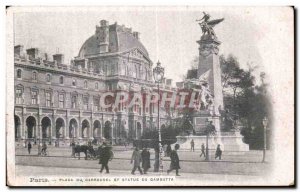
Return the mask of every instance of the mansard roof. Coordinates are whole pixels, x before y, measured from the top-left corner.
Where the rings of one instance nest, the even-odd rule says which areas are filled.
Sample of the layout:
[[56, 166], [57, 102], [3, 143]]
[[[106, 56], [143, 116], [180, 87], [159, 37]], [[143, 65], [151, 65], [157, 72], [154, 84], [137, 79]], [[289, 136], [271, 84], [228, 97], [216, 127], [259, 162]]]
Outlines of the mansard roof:
[[[127, 52], [135, 48], [139, 49], [145, 57], [149, 58], [149, 56], [148, 52], [144, 46], [140, 41], [137, 32], [131, 32], [131, 29], [123, 26], [117, 25], [117, 23], [116, 23], [112, 25], [109, 25], [109, 44], [108, 53], [120, 53]], [[96, 34], [94, 34], [85, 41], [80, 50], [78, 55], [80, 58], [84, 58], [88, 56], [98, 55], [100, 53], [99, 42], [99, 41]]]

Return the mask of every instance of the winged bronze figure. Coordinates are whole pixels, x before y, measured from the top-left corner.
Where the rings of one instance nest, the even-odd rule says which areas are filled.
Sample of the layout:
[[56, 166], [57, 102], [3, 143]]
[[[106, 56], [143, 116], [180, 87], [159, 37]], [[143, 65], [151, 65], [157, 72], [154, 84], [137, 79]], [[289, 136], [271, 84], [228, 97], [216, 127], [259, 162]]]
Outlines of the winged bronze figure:
[[203, 11], [204, 16], [199, 20], [195, 20], [200, 23], [199, 24], [202, 30], [203, 35], [206, 35], [207, 34], [214, 39], [216, 38], [216, 35], [213, 29], [213, 27], [220, 23], [224, 20], [224, 18], [212, 20], [210, 20], [210, 15], [204, 12]]

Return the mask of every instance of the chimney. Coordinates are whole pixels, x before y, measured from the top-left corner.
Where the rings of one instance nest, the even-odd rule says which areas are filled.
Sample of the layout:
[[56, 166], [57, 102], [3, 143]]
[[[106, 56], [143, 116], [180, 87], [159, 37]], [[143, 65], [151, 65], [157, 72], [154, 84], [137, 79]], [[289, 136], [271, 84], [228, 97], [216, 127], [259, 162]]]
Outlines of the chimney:
[[64, 55], [62, 54], [56, 54], [54, 55], [53, 56], [53, 60], [57, 62], [57, 64], [63, 64], [64, 62]]
[[36, 59], [38, 56], [38, 52], [39, 52], [37, 48], [31, 48], [26, 50], [28, 57], [29, 55], [29, 60]]
[[100, 22], [100, 26], [103, 27], [105, 27], [109, 25], [109, 22], [105, 20], [101, 20]]
[[14, 46], [14, 55], [18, 57], [23, 56], [23, 48], [25, 48], [21, 45], [16, 45], [18, 46]]
[[99, 49], [99, 53], [105, 53], [109, 52], [109, 22], [105, 20], [101, 20], [100, 23], [100, 27], [97, 26], [96, 29], [96, 33]]
[[139, 40], [139, 32], [133, 32], [133, 36], [137, 39]]

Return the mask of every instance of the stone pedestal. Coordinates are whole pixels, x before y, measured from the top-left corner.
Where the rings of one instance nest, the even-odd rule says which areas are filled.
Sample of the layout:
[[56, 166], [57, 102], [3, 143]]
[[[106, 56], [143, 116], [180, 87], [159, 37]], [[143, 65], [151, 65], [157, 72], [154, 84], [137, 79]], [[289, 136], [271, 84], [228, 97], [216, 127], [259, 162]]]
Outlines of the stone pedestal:
[[249, 151], [249, 145], [243, 142], [243, 136], [237, 131], [235, 132], [222, 132], [221, 135], [221, 139], [224, 146], [224, 149], [227, 151]]
[[[243, 136], [242, 137], [239, 133], [234, 134], [231, 132], [224, 132], [223, 135], [218, 134], [215, 136], [209, 136], [208, 141], [209, 148], [210, 150], [214, 150], [216, 149], [218, 144], [220, 144], [222, 150], [225, 151], [249, 151], [249, 145], [242, 142]], [[195, 150], [201, 150], [201, 146], [202, 144], [206, 145], [206, 136], [195, 136], [191, 135], [193, 136], [177, 136], [177, 141], [176, 143], [180, 145], [180, 149], [178, 150], [190, 150], [191, 148], [191, 141], [194, 140], [195, 148]]]
[[[202, 144], [206, 145], [206, 136], [196, 136], [190, 135], [192, 136], [176, 136], [177, 140], [176, 144], [178, 144], [180, 145], [180, 149], [178, 150], [191, 150], [191, 141], [194, 140], [194, 149], [197, 150], [201, 150], [201, 146]], [[219, 144], [218, 141], [218, 137], [216, 137], [210, 136], [208, 139], [208, 143], [210, 151], [212, 149], [216, 149], [217, 145]]]

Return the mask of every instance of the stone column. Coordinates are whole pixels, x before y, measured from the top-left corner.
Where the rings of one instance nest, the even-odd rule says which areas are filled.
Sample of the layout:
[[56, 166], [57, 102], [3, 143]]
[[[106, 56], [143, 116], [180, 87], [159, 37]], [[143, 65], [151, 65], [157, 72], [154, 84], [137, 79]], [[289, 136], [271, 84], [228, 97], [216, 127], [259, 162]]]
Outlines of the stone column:
[[111, 127], [111, 138], [113, 142], [114, 136], [114, 129], [115, 125], [114, 124], [114, 120], [112, 120]]
[[208, 76], [208, 80], [209, 88], [211, 92], [214, 97], [214, 104], [217, 110], [220, 106], [220, 108], [223, 109], [223, 97], [221, 79], [221, 71], [218, 52], [219, 54], [219, 46], [221, 42], [215, 39], [212, 39], [212, 37], [208, 35], [203, 35], [199, 41], [196, 42], [200, 45], [199, 50], [199, 62], [197, 74], [198, 79], [201, 76]]
[[69, 136], [69, 125], [68, 118], [67, 116], [65, 123], [65, 139], [70, 139]]
[[77, 131], [77, 137], [78, 139], [82, 139], [82, 128], [81, 115], [82, 113], [80, 109], [80, 114], [79, 119]]
[[56, 139], [56, 125], [51, 125], [51, 130], [50, 128], [51, 132], [52, 139]]
[[89, 137], [90, 139], [94, 139], [94, 130], [93, 119], [93, 115], [92, 113], [91, 124], [90, 122], [89, 133]]
[[20, 118], [21, 127], [21, 131], [22, 139], [26, 139], [27, 137], [25, 131], [26, 133], [26, 125], [24, 113], [23, 112], [21, 119]]

